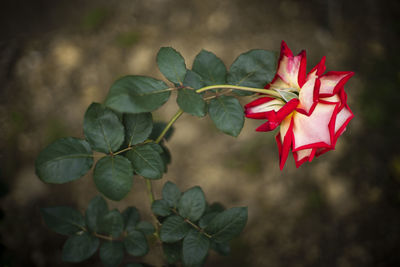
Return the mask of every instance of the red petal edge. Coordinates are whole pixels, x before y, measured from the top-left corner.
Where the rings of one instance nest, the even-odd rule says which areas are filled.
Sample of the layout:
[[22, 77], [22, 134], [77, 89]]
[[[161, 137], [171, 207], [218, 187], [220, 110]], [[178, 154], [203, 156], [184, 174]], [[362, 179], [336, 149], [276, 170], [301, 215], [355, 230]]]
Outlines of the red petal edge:
[[284, 137], [283, 145], [281, 142], [281, 136], [279, 132], [277, 136], [276, 135], [276, 139], [278, 147], [280, 160], [280, 170], [283, 170], [283, 168], [287, 159], [292, 142], [293, 131], [293, 119], [291, 119], [290, 125]]

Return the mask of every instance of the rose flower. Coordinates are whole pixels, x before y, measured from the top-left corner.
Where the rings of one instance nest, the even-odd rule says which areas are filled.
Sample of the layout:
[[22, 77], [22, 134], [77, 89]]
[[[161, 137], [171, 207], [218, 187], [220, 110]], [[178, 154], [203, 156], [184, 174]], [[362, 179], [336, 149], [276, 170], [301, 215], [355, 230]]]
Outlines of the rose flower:
[[338, 138], [345, 130], [347, 125], [354, 116], [347, 104], [347, 96], [344, 90], [344, 85], [354, 73], [333, 71], [325, 73], [325, 57], [306, 75], [306, 54], [304, 50], [295, 57], [284, 41], [282, 41], [280, 56], [276, 75], [272, 81], [264, 88], [277, 91], [281, 97], [269, 96], [261, 97], [245, 105], [245, 114], [247, 118], [268, 120], [256, 129], [256, 131], [270, 131], [280, 126], [276, 139], [279, 149], [280, 167], [282, 171], [291, 148], [297, 168], [306, 161], [312, 161], [314, 157], [334, 149]]

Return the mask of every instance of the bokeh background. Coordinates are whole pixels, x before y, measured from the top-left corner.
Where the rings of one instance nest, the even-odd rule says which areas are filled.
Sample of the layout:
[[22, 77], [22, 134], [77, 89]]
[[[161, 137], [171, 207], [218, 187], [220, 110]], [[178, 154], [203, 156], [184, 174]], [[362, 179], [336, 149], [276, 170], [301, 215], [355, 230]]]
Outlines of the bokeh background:
[[[98, 255], [80, 264], [61, 263], [61, 248], [65, 238], [47, 229], [40, 217], [39, 208], [58, 205], [73, 205], [82, 211], [97, 193], [90, 175], [66, 185], [50, 185], [42, 183], [34, 174], [34, 161], [39, 151], [57, 138], [68, 136], [82, 137], [83, 114], [90, 102], [102, 102], [112, 82], [122, 75], [131, 74], [147, 75], [163, 79], [154, 61], [160, 46], [171, 46], [181, 52], [189, 68], [196, 54], [203, 48], [215, 52], [229, 67], [238, 54], [254, 48], [279, 50], [281, 40], [285, 40], [295, 53], [306, 48], [310, 70], [322, 56], [327, 56], [327, 70], [355, 71], [356, 75], [346, 85], [350, 105], [356, 115], [334, 150], [296, 170], [292, 157], [288, 159], [285, 170], [279, 171], [278, 154], [273, 134], [253, 132], [259, 122], [247, 120], [242, 134], [237, 138], [230, 137], [217, 131], [208, 118], [196, 118], [186, 114], [177, 122], [175, 133], [167, 144], [174, 156], [169, 171], [162, 181], [155, 182], [157, 196], [165, 180], [175, 181], [183, 191], [195, 185], [202, 185], [209, 202], [220, 201], [227, 207], [249, 206], [249, 222], [243, 234], [232, 243], [232, 255], [228, 258], [211, 253], [206, 266], [389, 266], [400, 266], [400, 151], [399, 147], [400, 127], [399, 9], [399, 1], [370, 0], [366, 1], [326, 0], [297, 1], [291, 0], [231, 0], [127, 0], [113, 1], [37, 0], [33, 1], [7, 0], [0, 5], [0, 146], [1, 206], [0, 266], [101, 266]], [[145, 218], [150, 218], [144, 182], [135, 177], [133, 191], [121, 202], [109, 202], [110, 207], [124, 208], [129, 205], [137, 206]], [[177, 109], [173, 94], [169, 103], [154, 113], [156, 120], [167, 121]], [[142, 260], [156, 265], [160, 260], [151, 253]]]

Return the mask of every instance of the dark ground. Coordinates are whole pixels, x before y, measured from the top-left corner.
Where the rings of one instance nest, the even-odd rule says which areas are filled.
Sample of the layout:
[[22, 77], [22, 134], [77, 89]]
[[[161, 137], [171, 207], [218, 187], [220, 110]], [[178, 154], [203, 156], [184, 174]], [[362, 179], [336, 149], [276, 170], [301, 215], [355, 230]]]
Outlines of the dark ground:
[[[2, 1], [0, 12], [0, 171], [2, 191], [1, 247], [0, 266], [74, 266], [61, 262], [60, 250], [65, 239], [45, 227], [39, 215], [39, 207], [58, 205], [74, 205], [82, 210], [97, 193], [90, 176], [63, 186], [43, 184], [34, 174], [34, 161], [39, 151], [56, 138], [67, 136], [82, 137], [82, 115], [89, 103], [103, 100], [112, 82], [122, 74], [139, 74], [162, 78], [155, 64], [156, 53], [161, 46], [172, 46], [181, 52], [189, 66], [197, 53], [203, 48], [214, 52], [229, 66], [237, 55], [252, 48], [279, 50], [280, 40], [285, 40], [295, 53], [306, 48], [310, 69], [323, 55], [327, 56], [327, 70], [355, 71], [355, 75], [347, 85], [350, 105], [356, 116], [339, 142], [336, 150], [296, 170], [292, 159], [288, 160], [284, 171], [279, 171], [274, 135], [253, 132], [257, 122], [247, 120], [243, 133], [236, 139], [223, 135], [215, 130], [210, 121], [185, 115], [176, 124], [176, 132], [168, 144], [173, 156], [173, 163], [163, 181], [155, 183], [157, 193], [165, 180], [175, 181], [183, 190], [198, 184], [202, 186], [209, 201], [220, 201], [228, 207], [249, 205], [249, 221], [244, 233], [234, 241], [230, 258], [211, 254], [206, 266], [400, 266], [399, 246], [400, 242], [400, 135], [399, 88], [400, 83], [398, 42], [399, 43], [399, 1], [335, 1], [331, 0], [293, 1], [186, 0], [108, 1]], [[135, 204], [149, 218], [144, 182], [136, 178], [132, 193], [120, 203], [110, 202], [110, 206], [122, 208]], [[168, 120], [176, 110], [174, 100], [154, 114], [157, 120]], [[91, 259], [75, 266], [100, 266], [97, 255]], [[157, 259], [150, 254], [144, 261], [157, 264]]]

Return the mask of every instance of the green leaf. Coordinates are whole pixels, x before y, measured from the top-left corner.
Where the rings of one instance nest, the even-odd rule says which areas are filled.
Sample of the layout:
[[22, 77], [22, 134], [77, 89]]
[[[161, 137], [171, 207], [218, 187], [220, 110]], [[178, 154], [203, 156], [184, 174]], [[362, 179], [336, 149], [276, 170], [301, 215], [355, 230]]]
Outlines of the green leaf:
[[199, 222], [199, 226], [202, 228], [205, 228], [215, 217], [215, 216], [219, 214], [219, 212], [212, 212], [207, 214], [206, 214], [201, 218]]
[[169, 243], [172, 243], [180, 240], [184, 238], [187, 233], [190, 229], [190, 226], [186, 223], [182, 217], [176, 215], [172, 215], [168, 217], [167, 217], [165, 221], [162, 224], [160, 231], [160, 237], [161, 241]]
[[70, 207], [64, 207], [62, 206], [60, 207], [42, 208], [41, 211], [42, 216], [47, 226], [52, 230], [60, 234], [67, 235], [71, 235], [81, 231], [85, 228], [85, 222], [84, 218], [80, 212]]
[[[230, 68], [227, 78], [228, 84], [251, 87], [256, 88], [263, 88], [270, 82], [271, 82], [276, 72], [277, 57], [275, 52], [264, 50], [251, 50], [247, 52], [240, 55], [233, 63]], [[246, 92], [238, 90], [234, 91], [240, 95], [249, 95], [254, 94], [251, 92]]]
[[206, 86], [220, 84], [225, 84], [226, 80], [226, 68], [223, 62], [211, 52], [204, 50], [202, 50], [196, 57], [193, 63], [192, 70], [201, 76], [203, 81]]
[[124, 114], [123, 120], [125, 128], [125, 135], [126, 141], [129, 146], [138, 144], [144, 142], [149, 136], [152, 131], [153, 126], [152, 115], [151, 113], [141, 113], [137, 114]]
[[120, 265], [124, 257], [124, 247], [122, 242], [116, 241], [111, 242], [107, 241], [104, 241], [100, 247], [99, 253], [100, 257], [100, 258], [104, 266], [109, 267], [114, 267]]
[[137, 113], [150, 112], [155, 110], [164, 104], [168, 99], [170, 95], [171, 91], [165, 91], [168, 87], [164, 82], [150, 77], [140, 76], [125, 76], [114, 83], [111, 87], [105, 103], [106, 106], [123, 113]]
[[98, 195], [91, 200], [86, 211], [85, 217], [86, 223], [88, 227], [91, 231], [96, 232], [98, 231], [98, 223], [99, 219], [105, 215], [108, 211], [108, 207], [107, 203], [104, 199], [104, 198]]
[[36, 173], [41, 180], [47, 183], [52, 183], [59, 184], [69, 182], [80, 178], [90, 170], [93, 164], [93, 157], [91, 149], [89, 145], [86, 141], [75, 138], [64, 138], [58, 140], [51, 144], [41, 151], [35, 163]]
[[99, 233], [105, 234], [106, 235], [110, 235], [114, 238], [116, 238], [120, 237], [124, 229], [124, 223], [123, 218], [120, 212], [116, 209], [115, 209], [111, 211], [110, 211], [99, 220], [99, 226], [98, 224]]
[[225, 208], [222, 204], [218, 202], [215, 202], [211, 204], [212, 205], [207, 206], [206, 211], [206, 213], [217, 212], [221, 212], [225, 210]]
[[180, 199], [182, 194], [181, 193], [178, 187], [173, 183], [169, 181], [167, 181], [164, 185], [162, 191], [162, 197], [168, 204], [171, 208], [176, 208]]
[[210, 246], [211, 248], [212, 249], [222, 255], [226, 256], [230, 254], [230, 247], [229, 243], [219, 243], [211, 242]]
[[124, 241], [124, 245], [128, 253], [133, 256], [142, 256], [148, 253], [148, 246], [147, 241], [145, 236], [142, 232], [138, 231], [132, 231], [125, 237]]
[[127, 207], [122, 214], [124, 220], [125, 230], [128, 232], [130, 232], [136, 229], [136, 225], [138, 224], [140, 220], [140, 216], [139, 212], [136, 207]]
[[103, 105], [98, 103], [92, 103], [87, 110], [84, 116], [84, 123], [83, 127], [85, 136], [92, 148], [97, 151], [105, 153], [113, 152], [119, 149], [122, 144], [124, 140], [124, 128], [117, 115], [111, 110], [107, 108]]
[[83, 261], [91, 257], [97, 250], [99, 246], [99, 239], [93, 236], [86, 232], [79, 235], [75, 235], [68, 238], [65, 243], [62, 250], [62, 260], [66, 262], [70, 262], [75, 263]]
[[[162, 132], [166, 126], [167, 124], [163, 122], [157, 122], [153, 124], [153, 129], [151, 134], [150, 135], [149, 139], [154, 140], [156, 140], [158, 137]], [[172, 125], [172, 127], [168, 129], [167, 133], [165, 134], [164, 139], [168, 141], [172, 135], [174, 131], [174, 127]]]
[[162, 47], [159, 51], [157, 55], [157, 64], [160, 70], [167, 79], [175, 84], [182, 84], [186, 74], [186, 67], [184, 59], [179, 52], [174, 49], [170, 47]]
[[124, 198], [129, 191], [131, 190], [133, 177], [133, 169], [129, 160], [121, 156], [118, 155], [114, 156], [107, 156], [100, 159], [96, 164], [93, 175], [95, 184], [100, 192], [110, 199], [118, 201]]
[[205, 229], [206, 232], [212, 236], [213, 241], [220, 243], [225, 243], [229, 241], [236, 236], [242, 231], [246, 224], [248, 215], [247, 214], [247, 207], [236, 207], [227, 210], [219, 214], [209, 223]]
[[155, 200], [152, 204], [151, 209], [154, 214], [165, 217], [171, 214], [171, 211], [167, 201], [166, 201], [162, 199], [160, 200]]
[[199, 89], [205, 86], [205, 84], [203, 81], [201, 76], [195, 72], [188, 69], [183, 83], [184, 86], [190, 87], [194, 89]]
[[164, 254], [166, 257], [168, 263], [171, 264], [175, 263], [181, 260], [182, 256], [182, 242], [178, 242], [174, 243], [163, 243], [162, 245], [164, 253]]
[[202, 95], [195, 92], [194, 90], [182, 88], [178, 92], [177, 102], [180, 108], [185, 112], [195, 116], [202, 117], [206, 115], [206, 103], [203, 99]]
[[216, 127], [223, 132], [229, 135], [236, 137], [239, 135], [244, 124], [244, 112], [242, 107], [238, 100], [234, 97], [230, 96], [221, 96], [211, 100], [209, 107], [209, 114]]
[[146, 235], [150, 235], [154, 233], [155, 231], [155, 230], [154, 226], [150, 223], [146, 221], [141, 221], [137, 224], [136, 229], [140, 231]]
[[161, 142], [159, 145], [160, 145], [163, 151], [162, 152], [160, 155], [164, 163], [164, 173], [168, 172], [167, 171], [167, 165], [171, 163], [171, 154], [168, 148]]
[[179, 213], [182, 217], [187, 218], [192, 221], [196, 221], [201, 218], [205, 210], [206, 206], [206, 200], [204, 194], [204, 193], [200, 187], [196, 186], [186, 191], [182, 196], [179, 201], [178, 207]]
[[126, 157], [131, 161], [134, 171], [138, 174], [146, 178], [151, 179], [161, 179], [164, 171], [164, 163], [159, 153], [152, 144], [148, 144], [142, 145], [134, 147], [134, 148], [126, 153]]
[[210, 240], [203, 234], [192, 228], [185, 237], [183, 241], [182, 257], [184, 266], [201, 266], [205, 259], [207, 255], [210, 245]]

